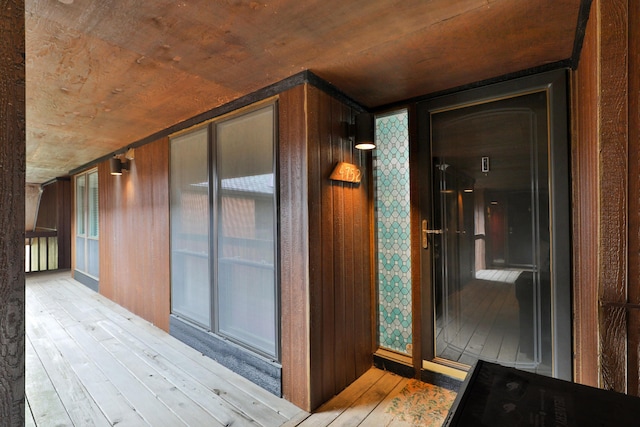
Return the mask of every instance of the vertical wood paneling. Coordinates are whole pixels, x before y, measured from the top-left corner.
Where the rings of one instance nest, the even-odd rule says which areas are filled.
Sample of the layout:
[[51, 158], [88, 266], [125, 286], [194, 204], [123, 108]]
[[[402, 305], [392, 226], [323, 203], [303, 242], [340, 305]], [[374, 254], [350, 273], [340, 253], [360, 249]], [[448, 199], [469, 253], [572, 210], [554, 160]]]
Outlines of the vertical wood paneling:
[[57, 215], [58, 193], [58, 180], [45, 186], [43, 186], [37, 213], [36, 228], [41, 229], [53, 230], [57, 229]]
[[[299, 86], [279, 95], [279, 133], [278, 156], [279, 184], [279, 208], [281, 312], [281, 351], [283, 394], [286, 399], [305, 409], [310, 407], [310, 327], [310, 299], [309, 284], [310, 280], [317, 280], [318, 269], [308, 269], [311, 256], [309, 249], [309, 239], [320, 239], [310, 233], [308, 221], [313, 220], [311, 203], [308, 206], [307, 181], [307, 172], [313, 165], [307, 165], [306, 93], [304, 86]], [[309, 182], [309, 192], [314, 183]]]
[[[411, 281], [414, 285], [412, 287], [411, 303], [412, 327], [412, 361], [416, 378], [420, 378], [424, 359], [435, 357], [431, 354], [425, 355], [425, 349], [433, 347], [433, 334], [428, 331], [434, 331], [432, 321], [426, 327], [422, 317], [432, 312], [433, 306], [430, 294], [426, 293], [433, 287], [430, 281], [426, 282], [422, 275], [421, 269], [417, 267], [422, 265], [422, 257], [428, 255], [421, 245], [411, 244]], [[422, 219], [424, 214], [421, 207], [424, 202], [420, 197], [425, 197], [423, 188], [430, 188], [432, 185], [425, 185], [420, 181], [423, 175], [422, 168], [430, 167], [431, 161], [430, 153], [424, 153], [430, 151], [430, 147], [420, 146], [418, 136], [418, 116], [416, 106], [412, 105], [408, 111], [409, 139], [410, 143], [409, 150], [409, 156], [410, 164], [418, 167], [410, 167], [410, 182], [411, 208], [410, 212], [411, 218], [411, 242], [421, 242]], [[431, 262], [429, 255], [424, 262]], [[431, 196], [426, 194], [426, 200], [430, 200]], [[428, 282], [428, 286], [423, 285]]]
[[[377, 326], [375, 305], [373, 297], [375, 289], [375, 284], [372, 270], [374, 255], [372, 241], [372, 226], [373, 198], [371, 181], [372, 165], [372, 155], [367, 152], [352, 149], [353, 163], [359, 167], [362, 172], [362, 179], [360, 184], [364, 190], [354, 189], [353, 194], [353, 206], [352, 210], [354, 218], [353, 229], [353, 241], [361, 246], [359, 250], [355, 250], [353, 254], [353, 263], [354, 281], [358, 278], [365, 282], [360, 286], [354, 286], [353, 307], [361, 303], [371, 309], [368, 317], [363, 313], [356, 315], [354, 320], [355, 360], [355, 376], [359, 377], [368, 370], [372, 362], [372, 355], [377, 345], [374, 335]], [[370, 286], [365, 286], [368, 280]]]
[[[640, 13], [640, 3], [623, 0], [608, 1], [596, 0], [592, 6], [580, 63], [572, 82], [574, 119], [573, 162], [574, 184], [574, 277], [576, 360], [576, 380], [590, 385], [593, 381], [594, 354], [599, 354], [600, 387], [639, 395], [640, 371], [640, 313], [637, 305], [640, 301], [640, 121], [638, 107], [640, 88], [638, 69]], [[598, 329], [593, 330], [593, 299], [596, 288], [599, 296]], [[593, 343], [599, 335], [600, 343]], [[590, 235], [595, 228], [597, 236]]]
[[[317, 406], [317, 394], [323, 395], [333, 388], [333, 380], [335, 367], [333, 354], [334, 348], [332, 339], [334, 332], [333, 321], [335, 308], [333, 303], [334, 297], [333, 266], [332, 249], [322, 243], [333, 238], [333, 222], [328, 220], [324, 212], [333, 210], [332, 198], [328, 195], [329, 189], [318, 177], [323, 175], [323, 167], [331, 157], [330, 143], [322, 138], [322, 129], [327, 123], [328, 114], [320, 99], [319, 91], [307, 86], [307, 96], [308, 156], [306, 160], [309, 165], [308, 175], [309, 227], [309, 270], [315, 274], [310, 275], [310, 288], [309, 292], [311, 344], [310, 364], [312, 374], [310, 379], [311, 407]], [[322, 288], [314, 284], [323, 283]]]
[[58, 179], [53, 182], [43, 187], [43, 190], [38, 209], [36, 223], [37, 229], [57, 230], [58, 238], [58, 269], [67, 269], [71, 267], [71, 211], [73, 204], [71, 198], [70, 179]]
[[[316, 182], [320, 187], [320, 193], [310, 192], [310, 207], [313, 197], [321, 197], [315, 203], [320, 207], [320, 222], [310, 221], [310, 236], [314, 233], [313, 228], [319, 224], [321, 241], [310, 240], [311, 248], [318, 247], [322, 258], [318, 267], [322, 268], [322, 281], [309, 283], [314, 292], [322, 294], [322, 313], [318, 313], [318, 322], [310, 322], [321, 327], [323, 360], [312, 361], [312, 371], [317, 365], [322, 371], [322, 389], [318, 390], [312, 387], [312, 404], [318, 405], [343, 389], [372, 365], [371, 350], [372, 346], [371, 323], [372, 304], [370, 266], [370, 222], [369, 187], [366, 178], [358, 185], [330, 181], [328, 177], [338, 161], [357, 163], [345, 124], [352, 121], [353, 111], [317, 88], [308, 87], [309, 99], [315, 102], [309, 104], [309, 127], [315, 131], [309, 133], [309, 147], [319, 144], [319, 150], [309, 150], [309, 163], [319, 165], [316, 169], [309, 171], [309, 182]], [[356, 275], [354, 262], [357, 258], [365, 265], [364, 274]], [[367, 174], [366, 164], [359, 164], [363, 172]], [[311, 105], [315, 105], [318, 113], [314, 116]], [[319, 152], [319, 161], [312, 156]], [[361, 215], [358, 221], [354, 220], [356, 215]], [[312, 263], [310, 269], [317, 267]], [[312, 340], [315, 335], [312, 328]]]
[[57, 221], [58, 241], [58, 269], [67, 269], [71, 268], [71, 211], [73, 204], [71, 197], [71, 179], [62, 179], [57, 181], [58, 187]]
[[602, 295], [603, 300], [609, 302], [626, 302], [626, 268], [627, 192], [628, 168], [626, 160], [628, 156], [627, 140], [628, 136], [627, 79], [627, 25], [626, 18], [627, 0], [598, 1], [599, 16], [604, 25], [600, 26], [600, 71], [602, 79], [600, 85], [600, 167], [601, 197], [600, 204], [603, 220], [600, 224], [602, 243], [609, 250], [600, 252]]
[[[355, 254], [361, 252], [362, 240], [354, 240], [354, 212], [360, 207], [356, 205], [357, 198], [356, 194], [360, 189], [361, 184], [357, 186], [352, 184], [343, 183], [343, 201], [344, 223], [343, 234], [339, 237], [343, 243], [344, 260], [343, 265], [342, 286], [344, 290], [344, 302], [345, 360], [344, 367], [345, 375], [344, 383], [337, 386], [340, 390], [356, 379], [356, 353], [357, 349], [356, 338], [361, 332], [356, 329], [356, 319], [359, 315], [354, 308], [356, 307], [355, 290], [363, 287], [356, 285], [355, 267], [354, 262]], [[337, 142], [341, 147], [342, 161], [355, 164], [353, 156], [353, 144], [344, 133], [344, 123], [352, 123], [351, 109], [334, 99], [332, 108], [333, 112], [332, 128], [332, 134], [340, 136]]]
[[574, 341], [575, 354], [574, 371], [574, 381], [591, 386], [599, 386], [598, 305], [598, 231], [599, 216], [598, 183], [598, 65], [597, 22], [594, 5], [586, 30], [579, 67], [572, 75], [571, 83], [572, 89], [572, 154], [573, 236], [573, 275]]
[[[335, 366], [333, 380], [334, 394], [344, 388], [347, 383], [347, 353], [348, 327], [346, 313], [346, 295], [345, 264], [347, 255], [345, 238], [346, 226], [345, 197], [349, 184], [327, 180], [333, 166], [344, 159], [344, 151], [341, 137], [346, 136], [341, 132], [336, 134], [335, 125], [341, 123], [337, 103], [324, 93], [320, 93], [322, 106], [327, 109], [326, 121], [321, 128], [326, 141], [326, 145], [331, 151], [331, 162], [323, 164], [324, 174], [314, 178], [329, 185], [331, 189], [330, 197], [333, 201], [333, 209], [323, 212], [324, 222], [333, 221], [333, 235], [327, 236], [327, 240], [322, 242], [322, 244], [333, 248], [333, 257], [334, 313], [334, 318], [325, 320], [333, 324], [333, 339]], [[328, 327], [327, 323], [322, 327]]]
[[100, 292], [104, 295], [161, 328], [168, 331], [170, 308], [169, 229], [169, 153], [168, 138], [135, 149], [135, 159], [131, 163], [131, 170], [118, 177], [110, 176], [108, 161], [99, 165]]
[[0, 114], [2, 121], [0, 128], [0, 199], [2, 204], [0, 211], [0, 393], [0, 424], [7, 426], [24, 426], [25, 407], [24, 402], [25, 358], [25, 294], [24, 251], [25, 203], [25, 28], [24, 20], [25, 8], [24, 0], [0, 0], [0, 33], [2, 37], [0, 48]]
[[[365, 176], [360, 185], [332, 182], [328, 178], [336, 163], [342, 161], [358, 164], [367, 177], [369, 164], [368, 155], [353, 152], [344, 123], [352, 121], [352, 110], [316, 87], [306, 86], [306, 111], [297, 87], [280, 95], [280, 188], [282, 277], [282, 340], [283, 390], [286, 398], [308, 410], [315, 408], [339, 392], [372, 366], [372, 318], [370, 218], [369, 181]], [[299, 268], [288, 263], [299, 262], [306, 256], [308, 270], [289, 276], [289, 268]], [[297, 187], [294, 182], [301, 179], [296, 173], [305, 173], [306, 188]], [[296, 200], [306, 202], [307, 206], [286, 206]], [[292, 244], [301, 232], [306, 234], [297, 246]], [[308, 308], [309, 319], [305, 319], [299, 307]], [[309, 329], [291, 328], [291, 325], [308, 325]], [[295, 226], [296, 221], [307, 226]], [[305, 111], [305, 118], [300, 117], [301, 111]], [[306, 131], [295, 129], [302, 125]], [[291, 305], [295, 299], [300, 306]], [[301, 378], [308, 378], [302, 386]]]
[[627, 363], [626, 356], [627, 332], [626, 312], [620, 314], [620, 309], [605, 306], [610, 303], [627, 303], [627, 232], [628, 228], [627, 215], [628, 175], [628, 94], [627, 56], [628, 48], [627, 23], [627, 0], [596, 1], [600, 26], [600, 74], [600, 139], [599, 143], [600, 161], [600, 212], [601, 216], [600, 229], [600, 291], [603, 307], [601, 311], [602, 387], [608, 389], [612, 389], [621, 392], [626, 392], [626, 373]]

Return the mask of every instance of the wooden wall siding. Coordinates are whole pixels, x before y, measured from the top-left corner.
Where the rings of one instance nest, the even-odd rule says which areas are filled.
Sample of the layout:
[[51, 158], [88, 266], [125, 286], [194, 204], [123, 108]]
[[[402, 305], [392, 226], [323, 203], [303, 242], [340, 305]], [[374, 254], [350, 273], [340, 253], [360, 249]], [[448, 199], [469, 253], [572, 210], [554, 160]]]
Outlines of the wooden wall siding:
[[108, 162], [100, 163], [99, 168], [100, 284], [100, 293], [168, 332], [170, 311], [169, 222], [169, 140], [165, 138], [135, 149], [135, 159], [131, 163], [131, 170], [118, 177], [110, 175]]
[[[628, 299], [630, 303], [640, 307], [640, 104], [640, 1], [629, 1], [628, 23], [627, 27], [629, 34], [628, 57], [629, 123], [628, 127], [629, 133], [629, 216], [628, 220], [629, 230], [629, 246], [628, 250], [629, 262], [629, 269], [628, 274], [629, 286]], [[629, 313], [628, 374], [628, 393], [640, 396], [640, 311], [637, 307]]]
[[34, 231], [35, 227], [38, 203], [39, 203], [41, 192], [41, 188], [40, 184], [27, 183], [25, 186], [25, 231]]
[[36, 223], [36, 228], [50, 230], [55, 230], [57, 226], [57, 209], [58, 187], [58, 181], [49, 184], [43, 187], [39, 205]]
[[571, 81], [572, 125], [572, 190], [574, 211], [572, 216], [573, 220], [573, 288], [574, 326], [574, 381], [591, 386], [599, 386], [599, 380], [598, 301], [598, 265], [597, 261], [599, 232], [597, 232], [599, 223], [598, 202], [598, 129], [597, 125], [598, 107], [597, 63], [598, 47], [596, 38], [597, 28], [594, 7], [588, 23], [578, 69], [572, 75]]
[[[592, 302], [594, 293], [598, 296], [598, 329], [590, 333], [599, 336], [599, 385], [603, 388], [637, 395], [640, 372], [639, 362], [640, 304], [640, 210], [639, 119], [638, 102], [640, 79], [638, 72], [638, 30], [640, 19], [638, 2], [627, 0], [595, 0], [593, 4], [580, 65], [574, 76], [576, 131], [574, 150], [574, 195], [578, 201], [576, 218], [587, 218], [584, 224], [575, 224], [582, 230], [575, 230], [579, 237], [574, 243], [577, 279], [574, 287], [576, 296], [576, 353], [589, 354], [588, 358], [578, 358], [577, 380], [592, 380], [587, 370], [592, 368], [592, 355], [598, 348], [593, 346], [593, 337], [588, 337], [593, 308], [584, 304]], [[586, 234], [595, 230], [597, 234], [595, 243]], [[597, 283], [589, 280], [588, 273], [597, 278]], [[589, 217], [589, 208], [594, 208], [593, 217]]]
[[0, 422], [3, 426], [24, 426], [25, 334], [25, 283], [24, 260], [25, 192], [25, 33], [24, 21], [25, 7], [23, 0], [0, 0], [0, 33], [3, 41], [0, 45], [0, 114], [2, 121], [0, 128], [0, 238]]
[[44, 187], [40, 201], [37, 215], [36, 226], [39, 230], [58, 230], [58, 269], [67, 269], [71, 267], [71, 210], [73, 205], [71, 197], [71, 183], [69, 179], [58, 179]]
[[600, 261], [600, 272], [602, 371], [603, 388], [626, 392], [626, 369], [627, 315], [624, 305], [627, 301], [627, 284], [626, 269], [628, 264], [627, 243], [628, 220], [627, 215], [628, 167], [628, 129], [627, 22], [627, 0], [596, 1], [600, 23], [600, 70], [602, 78], [600, 86], [600, 177], [601, 187], [600, 212], [602, 216], [600, 227], [601, 242]]
[[[280, 152], [281, 208], [282, 306], [283, 390], [286, 398], [304, 409], [314, 409], [347, 386], [372, 366], [372, 296], [371, 292], [369, 179], [370, 155], [352, 148], [342, 123], [354, 121], [351, 109], [315, 87], [307, 86], [293, 89], [280, 95]], [[332, 182], [327, 178], [339, 160], [359, 165], [364, 174], [360, 185]], [[309, 330], [301, 330], [300, 325], [309, 325]]]
[[365, 172], [369, 169], [365, 162], [369, 154], [353, 149], [352, 144], [346, 136], [343, 123], [352, 121], [353, 112], [333, 98], [312, 86], [307, 87], [308, 150], [308, 165], [310, 273], [311, 335], [311, 368], [321, 379], [323, 383], [312, 383], [311, 406], [316, 407], [342, 390], [372, 366], [370, 317], [372, 308], [370, 289], [370, 227], [368, 198], [369, 178], [365, 174], [360, 185], [330, 181], [328, 177], [336, 164], [340, 161], [356, 164]]
[[308, 362], [310, 358], [309, 297], [309, 242], [308, 235], [309, 225], [307, 197], [307, 172], [306, 92], [304, 86], [299, 86], [281, 94], [279, 98], [279, 141], [278, 152], [279, 174], [279, 208], [281, 311], [281, 337], [282, 387], [284, 398], [309, 411], [310, 405], [309, 385], [312, 372]]

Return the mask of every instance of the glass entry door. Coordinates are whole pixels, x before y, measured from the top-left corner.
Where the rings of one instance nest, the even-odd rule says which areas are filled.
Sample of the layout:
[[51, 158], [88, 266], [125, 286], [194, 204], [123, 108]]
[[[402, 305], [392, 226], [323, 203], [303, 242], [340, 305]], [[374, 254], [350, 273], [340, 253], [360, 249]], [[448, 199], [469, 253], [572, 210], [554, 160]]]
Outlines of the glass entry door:
[[[423, 193], [429, 194], [430, 205], [422, 221], [423, 247], [427, 256], [423, 258], [423, 270], [432, 272], [423, 286], [429, 286], [433, 311], [431, 349], [425, 352], [435, 361], [459, 367], [470, 366], [480, 359], [539, 373], [547, 376], [570, 377], [570, 336], [562, 338], [570, 328], [568, 261], [564, 266], [556, 263], [570, 255], [553, 252], [568, 246], [568, 229], [555, 233], [554, 226], [569, 228], [561, 219], [568, 215], [567, 192], [562, 186], [565, 180], [553, 177], [569, 173], [558, 161], [552, 127], [558, 124], [550, 115], [550, 89], [545, 86], [508, 94], [450, 104], [442, 101], [424, 112], [427, 120], [430, 149], [429, 163], [430, 176], [425, 176]], [[564, 210], [564, 215], [554, 215], [557, 209]]]

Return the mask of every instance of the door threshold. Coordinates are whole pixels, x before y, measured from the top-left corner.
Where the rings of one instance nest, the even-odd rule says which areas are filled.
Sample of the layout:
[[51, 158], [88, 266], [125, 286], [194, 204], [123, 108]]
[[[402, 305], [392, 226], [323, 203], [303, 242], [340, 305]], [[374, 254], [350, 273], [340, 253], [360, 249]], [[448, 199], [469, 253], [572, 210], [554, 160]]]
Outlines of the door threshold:
[[462, 369], [456, 368], [433, 362], [425, 360], [423, 360], [422, 367], [423, 370], [431, 371], [440, 374], [446, 375], [461, 381], [464, 381], [467, 375], [467, 371]]

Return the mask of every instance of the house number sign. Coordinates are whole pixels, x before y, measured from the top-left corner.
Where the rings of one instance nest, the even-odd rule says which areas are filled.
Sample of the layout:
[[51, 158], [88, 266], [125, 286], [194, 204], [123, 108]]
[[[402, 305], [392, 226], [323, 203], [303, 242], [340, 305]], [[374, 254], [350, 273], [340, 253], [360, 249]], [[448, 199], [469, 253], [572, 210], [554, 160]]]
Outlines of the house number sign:
[[354, 183], [360, 183], [361, 179], [361, 171], [356, 165], [344, 162], [339, 162], [334, 169], [329, 178], [332, 180], [339, 181]]

